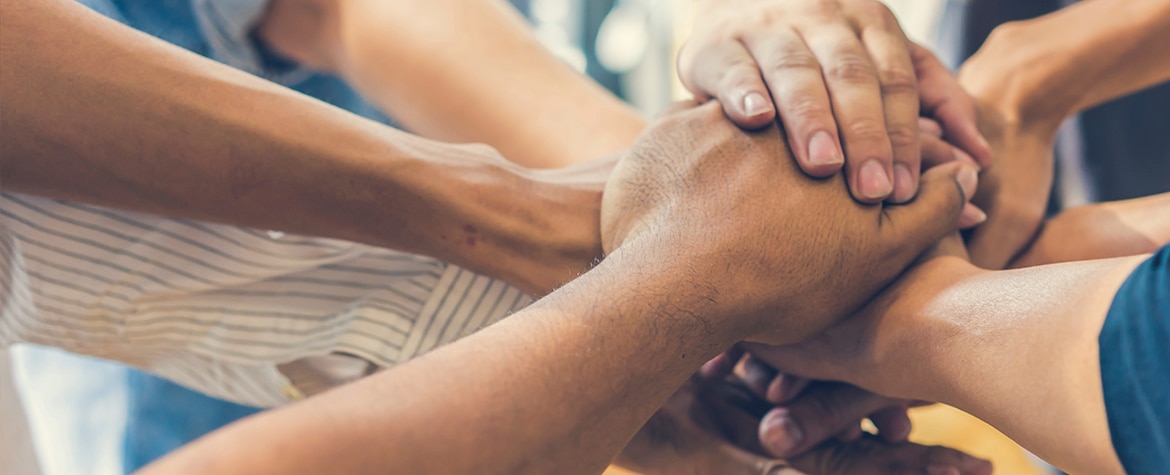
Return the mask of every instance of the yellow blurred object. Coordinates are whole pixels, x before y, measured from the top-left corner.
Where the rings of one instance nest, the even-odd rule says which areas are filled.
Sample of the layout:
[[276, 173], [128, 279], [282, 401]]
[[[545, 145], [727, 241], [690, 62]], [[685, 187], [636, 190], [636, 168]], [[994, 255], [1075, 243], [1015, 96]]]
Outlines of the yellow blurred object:
[[[911, 418], [914, 424], [911, 440], [924, 445], [942, 445], [961, 450], [975, 456], [991, 460], [995, 467], [995, 474], [1026, 475], [1045, 475], [1045, 471], [1034, 464], [1025, 451], [1015, 443], [995, 429], [983, 422], [963, 412], [948, 406], [936, 405], [911, 410]], [[603, 475], [637, 475], [637, 474], [612, 465]]]
[[911, 410], [911, 416], [914, 426], [910, 439], [919, 444], [948, 446], [981, 458], [989, 459], [993, 462], [996, 474], [1027, 475], [1046, 475], [1045, 471], [1032, 462], [1028, 454], [1013, 441], [995, 429], [976, 418], [952, 407], [941, 405], [935, 405]]

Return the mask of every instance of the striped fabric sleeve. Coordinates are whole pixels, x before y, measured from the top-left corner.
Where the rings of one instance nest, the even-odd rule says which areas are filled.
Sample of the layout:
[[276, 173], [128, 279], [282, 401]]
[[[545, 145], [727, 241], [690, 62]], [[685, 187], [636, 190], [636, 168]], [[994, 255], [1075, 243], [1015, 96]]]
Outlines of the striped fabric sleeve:
[[277, 365], [328, 355], [347, 354], [381, 367], [392, 366], [468, 334], [529, 303], [527, 296], [506, 284], [430, 258], [340, 241], [146, 215], [16, 194], [0, 193], [0, 345], [29, 342], [128, 363], [214, 396], [249, 405], [272, 406], [298, 399], [305, 392], [291, 383]]

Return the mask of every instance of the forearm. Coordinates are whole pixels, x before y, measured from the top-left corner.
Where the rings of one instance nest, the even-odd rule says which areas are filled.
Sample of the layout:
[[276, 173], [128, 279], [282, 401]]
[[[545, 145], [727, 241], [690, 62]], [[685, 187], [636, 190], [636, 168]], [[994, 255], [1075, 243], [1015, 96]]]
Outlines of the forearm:
[[875, 349], [879, 366], [893, 371], [888, 379], [868, 381], [870, 385], [901, 396], [949, 403], [989, 422], [1038, 455], [1072, 473], [1122, 473], [1110, 441], [1101, 384], [1097, 338], [1114, 295], [1126, 277], [1144, 256], [1118, 259], [1052, 265], [1012, 271], [991, 272], [978, 270], [955, 257], [933, 261], [916, 272], [930, 272], [934, 279], [898, 296], [894, 312], [902, 316], [883, 320], [878, 326]]
[[1036, 19], [1005, 25], [992, 34], [988, 44], [1000, 41], [1010, 46], [1010, 51], [1001, 51], [1021, 59], [1010, 62], [1024, 67], [1013, 70], [1007, 80], [1019, 104], [1022, 122], [1045, 121], [1054, 129], [1067, 116], [1109, 100], [1170, 79], [1170, 52], [1163, 46], [1170, 43], [1170, 2], [1159, 0], [1134, 1], [1126, 0], [1100, 0], [1080, 3]]
[[489, 143], [509, 158], [526, 166], [545, 167], [561, 166], [602, 156], [626, 148], [645, 124], [641, 117], [604, 89], [558, 60], [540, 44], [519, 15], [504, 1], [425, 0], [388, 2], [377, 0], [276, 0], [258, 31], [278, 51], [317, 67], [338, 72], [410, 131], [444, 141]]
[[598, 473], [660, 405], [704, 361], [734, 341], [691, 318], [687, 309], [705, 307], [701, 290], [663, 285], [653, 263], [631, 263], [641, 251], [625, 249], [616, 252], [596, 269], [507, 320], [411, 362], [302, 403], [250, 419], [197, 442], [144, 472], [153, 474], [202, 473], [242, 474], [383, 473]]
[[1151, 253], [1170, 242], [1170, 192], [1136, 199], [1090, 205], [1064, 211], [1047, 222], [1035, 240], [1011, 263], [1011, 267], [1017, 268], [1054, 263], [1106, 258]]
[[546, 193], [488, 147], [447, 145], [409, 136], [192, 54], [121, 26], [73, 2], [5, 1], [3, 14], [0, 125], [5, 133], [0, 148], [2, 189], [153, 213], [352, 240], [430, 255], [499, 277], [528, 246], [519, 237], [552, 214], [515, 191]]

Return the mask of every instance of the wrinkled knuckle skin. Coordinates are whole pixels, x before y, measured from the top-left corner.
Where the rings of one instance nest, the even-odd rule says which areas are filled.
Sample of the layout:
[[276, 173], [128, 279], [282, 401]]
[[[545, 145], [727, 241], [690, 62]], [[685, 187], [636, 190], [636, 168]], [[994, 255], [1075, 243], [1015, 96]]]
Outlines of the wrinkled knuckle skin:
[[808, 124], [803, 127], [812, 130], [822, 130], [826, 129], [832, 131], [836, 128], [833, 122], [832, 113], [827, 106], [805, 96], [801, 96], [789, 103], [782, 104], [781, 112], [787, 125], [791, 126], [797, 124]]
[[916, 128], [910, 127], [897, 126], [887, 128], [887, 134], [892, 146], [895, 150], [902, 149], [910, 149], [917, 150], [920, 137]]
[[769, 73], [776, 75], [782, 75], [793, 70], [802, 70], [820, 72], [821, 67], [815, 56], [806, 51], [795, 51], [786, 49], [784, 50], [775, 52], [769, 59]]
[[905, 95], [917, 98], [918, 88], [917, 77], [915, 71], [899, 66], [883, 67], [879, 73], [880, 84], [883, 95]]
[[869, 83], [877, 81], [876, 73], [873, 68], [868, 59], [854, 54], [848, 54], [835, 59], [832, 64], [826, 65], [826, 76], [834, 80], [852, 84], [861, 83]]
[[759, 82], [759, 75], [758, 68], [753, 64], [738, 63], [725, 70], [718, 80], [716, 95], [723, 99], [729, 96], [732, 92], [751, 88]]
[[845, 130], [846, 140], [852, 140], [853, 145], [860, 146], [867, 148], [869, 153], [876, 154], [880, 151], [876, 148], [883, 142], [889, 140], [888, 138], [884, 120], [868, 118], [854, 120], [845, 126]]

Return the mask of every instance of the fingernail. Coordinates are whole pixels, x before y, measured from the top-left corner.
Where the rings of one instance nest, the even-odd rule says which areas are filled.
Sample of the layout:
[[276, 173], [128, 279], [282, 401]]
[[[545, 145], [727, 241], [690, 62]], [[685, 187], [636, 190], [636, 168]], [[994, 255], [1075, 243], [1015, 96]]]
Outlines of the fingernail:
[[981, 224], [987, 220], [987, 215], [980, 209], [968, 203], [964, 208], [961, 214], [958, 225], [959, 229], [967, 229]]
[[957, 469], [953, 467], [947, 466], [928, 466], [926, 470], [928, 475], [961, 475], [961, 472]]
[[767, 113], [770, 107], [766, 99], [760, 94], [755, 92], [751, 92], [746, 95], [743, 100], [743, 104], [745, 113], [748, 117], [755, 117]]
[[902, 203], [911, 200], [916, 192], [916, 188], [911, 171], [906, 165], [899, 163], [894, 165], [894, 177], [893, 196], [892, 201], [896, 203]]
[[762, 422], [763, 434], [762, 440], [769, 450], [773, 453], [780, 456], [788, 455], [804, 441], [804, 434], [792, 418], [783, 413], [772, 413]]
[[956, 178], [968, 201], [973, 197], [977, 189], [978, 181], [978, 175], [975, 169], [971, 167], [963, 166], [958, 172]]
[[831, 135], [828, 132], [820, 131], [813, 136], [809, 143], [809, 162], [813, 165], [835, 165], [843, 163], [844, 159]]
[[877, 199], [884, 198], [889, 195], [892, 190], [892, 183], [885, 169], [879, 161], [875, 160], [869, 160], [862, 165], [859, 174], [859, 181], [860, 193], [864, 198], [873, 199]]

